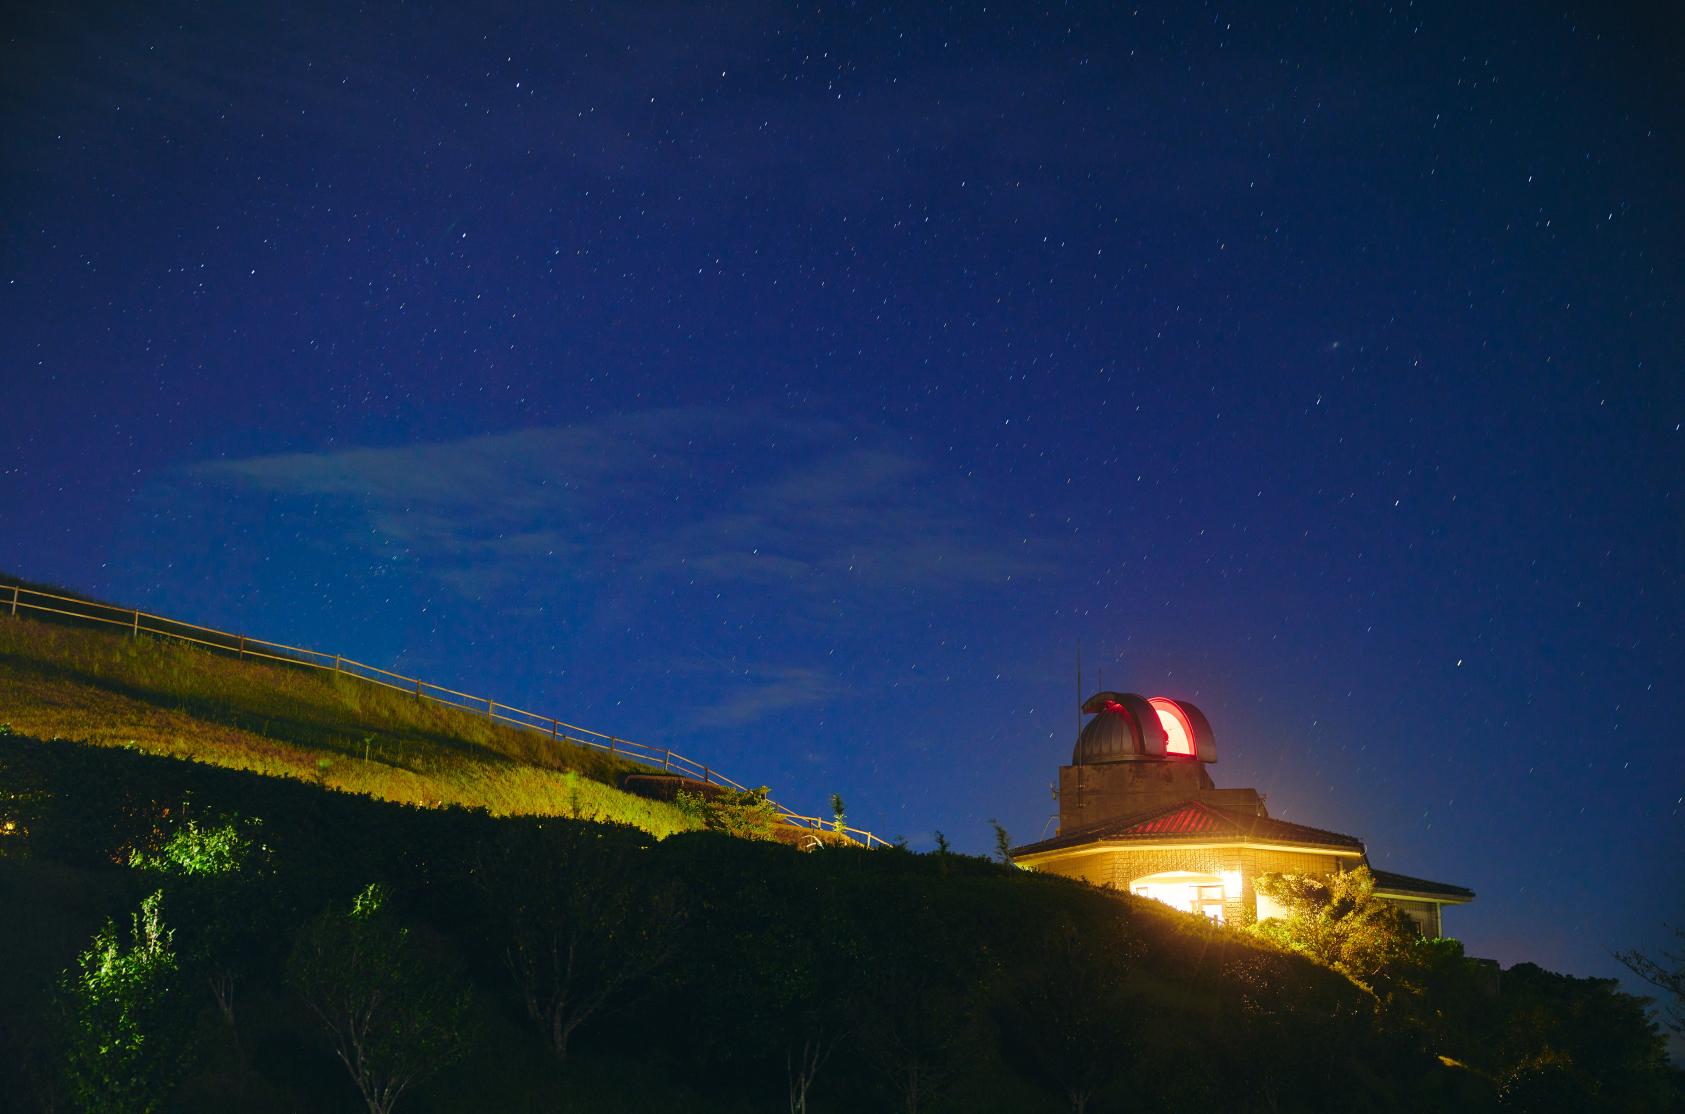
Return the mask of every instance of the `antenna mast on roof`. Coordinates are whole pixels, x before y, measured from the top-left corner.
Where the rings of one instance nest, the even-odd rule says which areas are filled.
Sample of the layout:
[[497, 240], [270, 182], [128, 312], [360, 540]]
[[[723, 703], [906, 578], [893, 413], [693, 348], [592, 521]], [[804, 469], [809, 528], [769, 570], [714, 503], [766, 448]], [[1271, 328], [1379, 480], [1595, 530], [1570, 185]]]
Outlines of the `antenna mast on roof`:
[[1076, 668], [1077, 696], [1076, 715], [1079, 739], [1081, 734], [1082, 722], [1082, 707], [1084, 699], [1083, 695], [1080, 638], [1078, 638], [1076, 645]]

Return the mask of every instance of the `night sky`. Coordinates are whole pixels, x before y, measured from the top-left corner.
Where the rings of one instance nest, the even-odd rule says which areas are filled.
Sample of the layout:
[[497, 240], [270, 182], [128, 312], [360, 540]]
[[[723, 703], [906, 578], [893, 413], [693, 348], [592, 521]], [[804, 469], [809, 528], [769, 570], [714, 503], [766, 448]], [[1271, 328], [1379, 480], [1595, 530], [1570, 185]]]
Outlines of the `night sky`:
[[1021, 842], [1052, 834], [1050, 784], [1071, 753], [1079, 640], [1086, 685], [1196, 700], [1216, 729], [1218, 785], [1259, 787], [1275, 816], [1364, 837], [1376, 866], [1472, 887], [1480, 898], [1446, 917], [1473, 954], [1583, 974], [1616, 974], [1611, 950], [1665, 945], [1664, 925], [1685, 923], [1685, 637], [1685, 216], [1685, 63], [1677, 30], [1642, 9], [1467, 5], [1337, 8], [867, 6], [346, 6], [117, 4], [10, 12], [0, 64], [0, 569], [203, 623], [330, 650], [692, 755], [807, 812], [842, 794], [852, 822], [925, 849], [940, 829], [962, 850], [989, 850], [994, 816]]

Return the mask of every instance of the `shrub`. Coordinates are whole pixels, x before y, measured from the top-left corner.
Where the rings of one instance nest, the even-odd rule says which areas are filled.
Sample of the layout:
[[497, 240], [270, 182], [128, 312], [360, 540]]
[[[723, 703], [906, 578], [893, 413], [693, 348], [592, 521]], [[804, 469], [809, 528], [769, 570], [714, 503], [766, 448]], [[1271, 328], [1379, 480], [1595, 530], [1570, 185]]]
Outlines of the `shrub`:
[[686, 819], [697, 827], [747, 839], [772, 839], [772, 828], [781, 823], [779, 809], [768, 800], [769, 788], [762, 786], [755, 789], [739, 792], [723, 790], [716, 792], [694, 793], [681, 789], [676, 793], [675, 804]]
[[76, 972], [67, 972], [61, 984], [68, 999], [70, 1030], [66, 1076], [75, 1102], [91, 1114], [139, 1114], [159, 1110], [185, 1069], [187, 1016], [178, 1003], [178, 963], [173, 947], [173, 931], [164, 925], [161, 914], [162, 891], [155, 891], [143, 900], [133, 917], [129, 945], [120, 944], [115, 926], [109, 920], [78, 959]]

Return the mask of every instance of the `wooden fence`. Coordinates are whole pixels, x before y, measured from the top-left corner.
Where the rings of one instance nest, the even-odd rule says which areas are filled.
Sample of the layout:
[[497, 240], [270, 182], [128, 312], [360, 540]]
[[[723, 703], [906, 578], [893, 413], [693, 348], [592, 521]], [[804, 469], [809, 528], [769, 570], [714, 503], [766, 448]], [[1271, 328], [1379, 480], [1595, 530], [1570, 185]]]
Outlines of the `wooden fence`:
[[[547, 735], [552, 741], [603, 750], [617, 757], [713, 785], [744, 792], [746, 787], [709, 766], [671, 750], [601, 733], [549, 716], [389, 671], [339, 655], [236, 634], [127, 608], [10, 585], [0, 587], [0, 606], [16, 617], [21, 611], [119, 627], [136, 637], [146, 634], [251, 658], [328, 671], [482, 715], [494, 721]], [[772, 801], [785, 823], [812, 829], [836, 830], [832, 821], [797, 813]], [[846, 826], [841, 831], [870, 847], [888, 846], [888, 842], [870, 832]]]

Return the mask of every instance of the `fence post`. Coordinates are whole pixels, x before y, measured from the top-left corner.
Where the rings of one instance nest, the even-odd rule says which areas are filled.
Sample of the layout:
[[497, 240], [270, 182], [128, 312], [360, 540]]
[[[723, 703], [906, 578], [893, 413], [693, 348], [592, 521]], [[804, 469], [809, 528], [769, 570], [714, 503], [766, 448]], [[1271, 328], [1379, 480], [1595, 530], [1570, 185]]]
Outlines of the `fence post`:
[[[21, 585], [13, 583], [11, 587], [10, 614], [15, 618], [21, 605]], [[227, 637], [237, 637], [237, 652], [242, 658], [247, 651], [249, 636], [243, 634], [237, 635], [219, 631], [214, 633]], [[137, 637], [141, 630], [140, 621], [143, 613], [137, 608], [131, 610], [131, 636]], [[663, 772], [670, 772], [673, 767], [674, 753], [669, 746], [663, 750]], [[890, 846], [889, 842], [869, 832], [863, 832], [868, 849], [877, 844]], [[707, 785], [724, 784], [715, 782], [711, 767], [701, 766], [702, 780]], [[425, 698], [425, 682], [419, 678], [414, 678], [414, 694], [419, 699]], [[488, 719], [496, 720], [497, 703], [492, 698], [486, 698]], [[619, 737], [610, 735], [608, 749], [611, 755], [618, 756]], [[333, 668], [336, 673], [345, 673], [343, 655], [335, 654]], [[560, 741], [559, 718], [552, 717], [551, 739]], [[148, 632], [171, 638], [185, 637], [159, 628]], [[817, 828], [823, 827], [823, 823], [816, 818], [799, 818]], [[654, 748], [635, 744], [633, 745], [652, 756], [648, 764], [653, 765], [652, 757]], [[542, 730], [540, 717], [535, 717], [539, 722], [527, 726]], [[585, 740], [572, 739], [579, 745], [591, 745]], [[687, 757], [684, 762], [695, 768], [696, 763]], [[309, 660], [301, 657], [281, 660]], [[355, 674], [361, 679], [369, 679], [359, 674]], [[165, 618], [163, 622], [176, 622]], [[305, 651], [307, 655], [316, 651]], [[646, 761], [639, 757], [640, 762]]]

